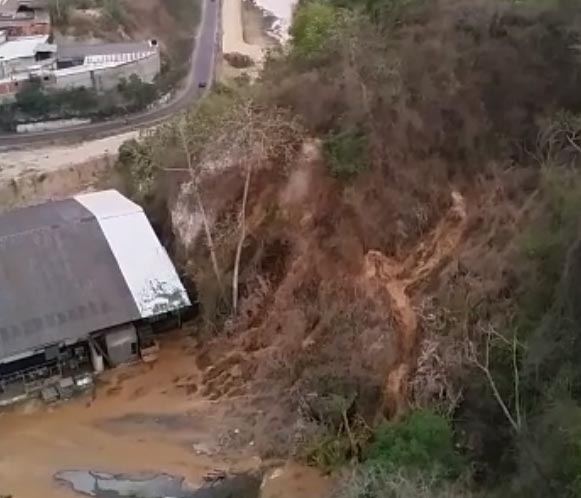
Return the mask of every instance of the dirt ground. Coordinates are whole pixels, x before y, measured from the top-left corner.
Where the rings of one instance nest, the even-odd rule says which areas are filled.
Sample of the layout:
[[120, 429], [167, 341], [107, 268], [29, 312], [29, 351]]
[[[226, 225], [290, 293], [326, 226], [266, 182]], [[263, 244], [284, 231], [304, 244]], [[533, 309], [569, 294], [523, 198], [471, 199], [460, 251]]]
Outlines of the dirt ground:
[[267, 34], [267, 30], [272, 20], [267, 18], [252, 0], [224, 0], [222, 6], [222, 50], [223, 54], [238, 53], [248, 56], [255, 62], [253, 67], [242, 69], [233, 68], [222, 56], [219, 61], [219, 75], [221, 80], [230, 80], [245, 74], [253, 78], [257, 76], [260, 70], [266, 50], [276, 47], [277, 41]]
[[245, 40], [244, 29], [242, 21], [242, 10], [243, 4], [242, 0], [224, 0], [222, 8], [222, 18], [223, 32], [222, 49], [224, 53], [238, 52], [249, 56], [258, 63], [262, 58], [262, 46], [251, 44]]
[[118, 148], [124, 141], [137, 136], [137, 131], [87, 142], [64, 145], [48, 145], [29, 149], [0, 152], [0, 212], [14, 208], [42, 202], [53, 199], [61, 199], [69, 196], [99, 188], [120, 188], [114, 170]]
[[182, 476], [194, 486], [202, 482], [203, 476], [215, 469], [230, 471], [266, 470], [262, 498], [316, 498], [325, 496], [331, 482], [312, 469], [284, 462], [275, 467], [263, 461], [255, 454], [252, 441], [234, 445], [231, 441], [244, 432], [245, 418], [235, 407], [240, 400], [231, 399], [227, 402], [206, 400], [196, 391], [201, 374], [195, 367], [196, 342], [184, 331], [176, 331], [164, 337], [159, 360], [152, 366], [139, 364], [107, 372], [102, 376], [94, 393], [56, 406], [47, 407], [38, 401], [32, 401], [0, 413], [0, 493], [20, 498], [64, 498], [78, 496], [72, 490], [52, 480], [55, 472], [68, 469], [100, 470], [113, 473], [162, 472]]

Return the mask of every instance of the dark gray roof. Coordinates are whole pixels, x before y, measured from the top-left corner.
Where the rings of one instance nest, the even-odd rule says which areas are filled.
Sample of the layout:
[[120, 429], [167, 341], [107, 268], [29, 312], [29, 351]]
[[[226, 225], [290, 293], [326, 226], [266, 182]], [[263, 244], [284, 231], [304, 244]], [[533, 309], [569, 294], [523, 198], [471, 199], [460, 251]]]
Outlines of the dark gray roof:
[[73, 58], [89, 56], [115, 54], [131, 53], [151, 50], [151, 47], [147, 41], [141, 42], [114, 43], [104, 44], [58, 44], [57, 58]]
[[13, 211], [0, 216], [0, 359], [21, 353], [53, 343], [86, 337], [92, 332], [138, 319], [140, 314], [96, 217], [76, 200], [71, 199]]

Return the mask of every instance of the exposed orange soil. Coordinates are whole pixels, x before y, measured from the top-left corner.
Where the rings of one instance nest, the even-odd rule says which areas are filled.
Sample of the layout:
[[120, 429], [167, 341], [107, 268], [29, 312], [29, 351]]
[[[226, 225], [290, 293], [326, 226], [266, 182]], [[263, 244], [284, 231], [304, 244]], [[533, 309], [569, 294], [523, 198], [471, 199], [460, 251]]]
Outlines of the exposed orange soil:
[[405, 412], [407, 404], [406, 386], [410, 371], [414, 365], [418, 326], [417, 319], [410, 297], [410, 290], [427, 279], [449, 259], [459, 244], [466, 226], [466, 210], [463, 197], [458, 192], [452, 192], [452, 207], [426, 240], [422, 241], [403, 262], [389, 258], [377, 251], [371, 251], [366, 254], [363, 281], [364, 287], [373, 299], [379, 301], [386, 300], [398, 333], [398, 350], [396, 363], [389, 371], [384, 389], [383, 399], [386, 404], [385, 411], [396, 418]]

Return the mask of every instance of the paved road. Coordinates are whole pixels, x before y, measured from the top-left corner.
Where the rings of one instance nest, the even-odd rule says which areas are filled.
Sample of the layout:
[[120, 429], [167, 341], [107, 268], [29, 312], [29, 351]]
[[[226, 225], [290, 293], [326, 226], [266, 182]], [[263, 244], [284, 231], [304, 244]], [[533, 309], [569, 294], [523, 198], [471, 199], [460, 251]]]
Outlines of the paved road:
[[198, 85], [203, 82], [210, 84], [213, 77], [219, 18], [219, 0], [203, 0], [204, 4], [200, 26], [193, 51], [190, 70], [184, 83], [176, 93], [173, 99], [163, 106], [122, 118], [118, 118], [106, 121], [87, 124], [64, 129], [22, 134], [0, 134], [0, 149], [20, 148], [28, 145], [54, 141], [73, 140], [84, 140], [131, 131], [137, 128], [155, 125], [182, 111], [205, 91]]

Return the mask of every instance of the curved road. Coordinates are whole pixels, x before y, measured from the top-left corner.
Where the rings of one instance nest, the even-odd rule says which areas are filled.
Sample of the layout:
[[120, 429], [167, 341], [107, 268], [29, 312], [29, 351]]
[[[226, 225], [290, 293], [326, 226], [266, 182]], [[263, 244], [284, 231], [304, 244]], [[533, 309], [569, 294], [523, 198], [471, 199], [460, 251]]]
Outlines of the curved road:
[[83, 140], [92, 139], [102, 136], [125, 133], [137, 128], [155, 125], [182, 111], [193, 101], [203, 93], [204, 89], [199, 87], [199, 83], [211, 83], [213, 76], [218, 29], [220, 0], [203, 0], [202, 16], [192, 55], [190, 70], [184, 83], [177, 92], [173, 99], [163, 106], [120, 118], [99, 122], [86, 124], [64, 129], [30, 133], [16, 134], [0, 134], [0, 149], [18, 148], [31, 144], [67, 139]]

